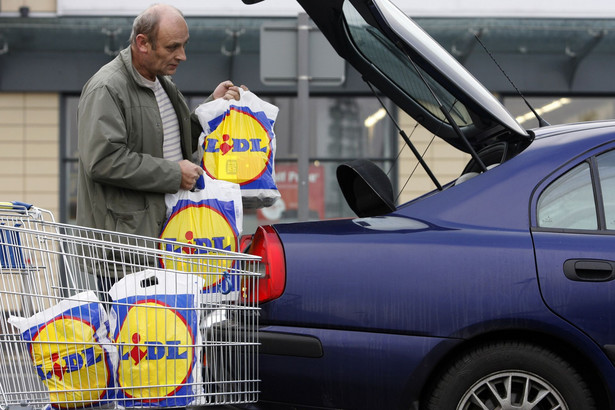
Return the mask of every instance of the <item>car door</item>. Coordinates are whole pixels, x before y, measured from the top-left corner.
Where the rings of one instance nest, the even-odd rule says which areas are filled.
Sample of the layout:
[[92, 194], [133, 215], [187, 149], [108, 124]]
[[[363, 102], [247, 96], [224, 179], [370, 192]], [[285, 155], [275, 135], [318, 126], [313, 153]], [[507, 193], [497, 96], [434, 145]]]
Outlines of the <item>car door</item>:
[[551, 310], [582, 330], [608, 351], [608, 345], [615, 343], [615, 244], [615, 149], [610, 149], [591, 154], [552, 175], [536, 191], [532, 205], [532, 229], [540, 287], [544, 300]]

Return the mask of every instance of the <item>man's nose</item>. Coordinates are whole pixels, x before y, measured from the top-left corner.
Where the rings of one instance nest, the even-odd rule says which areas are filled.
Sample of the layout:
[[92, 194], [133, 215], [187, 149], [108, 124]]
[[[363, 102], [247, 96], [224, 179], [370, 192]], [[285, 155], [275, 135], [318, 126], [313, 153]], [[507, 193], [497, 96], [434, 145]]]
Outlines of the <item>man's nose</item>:
[[176, 56], [176, 59], [180, 61], [186, 61], [187, 59], [185, 49], [184, 47], [181, 47], [178, 52]]

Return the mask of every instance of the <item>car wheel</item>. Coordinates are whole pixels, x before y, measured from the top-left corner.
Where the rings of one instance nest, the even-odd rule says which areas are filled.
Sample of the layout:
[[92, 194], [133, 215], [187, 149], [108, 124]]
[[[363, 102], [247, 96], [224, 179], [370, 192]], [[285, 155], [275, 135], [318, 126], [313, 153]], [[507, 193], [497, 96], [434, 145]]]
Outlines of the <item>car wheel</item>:
[[454, 363], [437, 383], [427, 400], [426, 410], [472, 410], [477, 409], [486, 410], [505, 409], [536, 410], [549, 409], [572, 410], [580, 409], [589, 410], [595, 409], [595, 405], [588, 387], [578, 372], [567, 362], [552, 352], [539, 346], [523, 343], [501, 342], [486, 345], [469, 352]]

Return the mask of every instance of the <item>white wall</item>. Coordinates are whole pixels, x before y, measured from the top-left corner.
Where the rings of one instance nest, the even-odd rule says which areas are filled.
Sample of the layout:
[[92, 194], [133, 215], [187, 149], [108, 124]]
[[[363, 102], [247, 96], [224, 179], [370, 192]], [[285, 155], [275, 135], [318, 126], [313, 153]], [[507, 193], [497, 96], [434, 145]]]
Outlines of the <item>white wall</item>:
[[586, 0], [582, 1], [576, 0], [439, 0], [433, 1], [391, 0], [405, 12], [412, 17], [551, 17], [584, 18], [604, 18], [615, 17], [615, 0]]
[[295, 16], [304, 10], [293, 0], [269, 0], [253, 5], [246, 5], [240, 0], [133, 0], [129, 1], [123, 0], [57, 0], [57, 10], [59, 15], [135, 15], [154, 3], [165, 3], [174, 5], [181, 10], [187, 16], [193, 15], [198, 16]]
[[[404, 12], [414, 17], [552, 17], [589, 18], [615, 18], [615, 1], [611, 0], [490, 0], [439, 0], [433, 1], [393, 0]], [[303, 10], [293, 0], [266, 0], [259, 4], [247, 6], [239, 0], [122, 0], [57, 0], [57, 10], [59, 15], [135, 15], [153, 3], [157, 2], [173, 4], [187, 15], [212, 16], [295, 16]]]

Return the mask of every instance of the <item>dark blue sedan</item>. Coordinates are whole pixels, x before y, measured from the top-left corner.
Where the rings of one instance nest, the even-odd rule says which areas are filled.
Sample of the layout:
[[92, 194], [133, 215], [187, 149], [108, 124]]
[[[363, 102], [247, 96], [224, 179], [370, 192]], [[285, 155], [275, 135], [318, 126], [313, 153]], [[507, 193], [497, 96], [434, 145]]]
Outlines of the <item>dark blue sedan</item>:
[[387, 0], [298, 0], [339, 54], [357, 69], [368, 82], [431, 132], [471, 157], [463, 173], [455, 181], [434, 181], [434, 191], [402, 205], [395, 205], [391, 184], [385, 174], [370, 161], [358, 160], [341, 165], [336, 172], [341, 190], [357, 218], [261, 226], [250, 240], [249, 252], [262, 256], [266, 270], [256, 297], [262, 302], [260, 342], [261, 408], [423, 409], [428, 410], [483, 409], [552, 409], [585, 410], [614, 408], [615, 383], [615, 121], [548, 126], [526, 131], [459, 63]]

